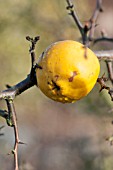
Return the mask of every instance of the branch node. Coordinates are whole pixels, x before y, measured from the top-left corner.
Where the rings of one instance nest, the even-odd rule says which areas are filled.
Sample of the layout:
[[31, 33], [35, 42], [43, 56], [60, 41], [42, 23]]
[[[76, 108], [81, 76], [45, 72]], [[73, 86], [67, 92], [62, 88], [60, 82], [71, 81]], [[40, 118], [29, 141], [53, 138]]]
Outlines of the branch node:
[[42, 69], [42, 65], [41, 67], [40, 65], [36, 63], [35, 67], [36, 65], [36, 68]]
[[108, 78], [104, 77], [105, 76], [105, 72], [100, 79], [99, 77], [97, 80], [97, 81], [100, 85], [101, 87], [99, 91], [100, 92], [104, 89], [110, 90], [108, 89], [110, 88], [106, 86], [105, 82], [108, 81]]
[[26, 145], [28, 144], [19, 140], [18, 144]]
[[14, 154], [15, 154], [15, 150], [12, 150], [11, 153]]

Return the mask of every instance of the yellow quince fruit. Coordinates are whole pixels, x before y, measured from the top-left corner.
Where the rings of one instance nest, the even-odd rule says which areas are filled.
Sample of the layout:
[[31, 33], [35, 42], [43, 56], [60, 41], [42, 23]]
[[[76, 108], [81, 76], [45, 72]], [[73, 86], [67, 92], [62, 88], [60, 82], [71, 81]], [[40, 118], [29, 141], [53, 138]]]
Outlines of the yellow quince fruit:
[[[38, 60], [37, 64], [38, 64], [39, 68], [36, 69], [37, 84], [40, 89], [45, 95], [54, 100], [59, 102], [66, 103], [70, 103], [79, 100], [85, 96], [91, 91], [95, 84], [97, 80], [100, 70], [100, 65], [98, 60], [95, 54], [88, 48], [84, 48], [84, 45], [78, 42], [70, 40], [64, 40], [66, 41], [61, 41], [54, 43], [47, 48], [41, 55]], [[86, 52], [86, 57], [85, 55]]]

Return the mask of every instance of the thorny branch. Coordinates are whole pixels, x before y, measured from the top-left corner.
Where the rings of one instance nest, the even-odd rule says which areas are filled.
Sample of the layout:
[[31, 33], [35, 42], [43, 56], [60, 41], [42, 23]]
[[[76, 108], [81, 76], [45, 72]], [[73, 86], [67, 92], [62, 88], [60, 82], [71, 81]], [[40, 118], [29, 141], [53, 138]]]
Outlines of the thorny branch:
[[93, 14], [90, 20], [89, 21], [89, 22], [91, 26], [90, 25], [89, 36], [89, 41], [92, 41], [94, 37], [95, 30], [96, 24], [99, 14], [99, 13], [103, 11], [102, 6], [102, 0], [96, 0], [96, 6]]
[[[31, 68], [30, 73], [24, 80], [13, 86], [12, 87], [8, 85], [7, 86], [8, 89], [4, 90], [5, 91], [0, 92], [0, 100], [5, 100], [7, 104], [8, 111], [4, 110], [0, 110], [0, 116], [1, 116], [6, 119], [8, 125], [12, 126], [14, 130], [15, 140], [14, 148], [12, 152], [14, 155], [14, 160], [15, 170], [18, 170], [18, 144], [22, 143], [24, 142], [20, 142], [18, 133], [17, 120], [16, 113], [14, 105], [14, 98], [33, 86], [36, 85], [37, 85], [36, 76], [35, 72], [36, 68], [42, 69], [37, 63], [36, 65], [35, 56], [35, 48], [36, 44], [39, 39], [39, 36], [38, 36], [34, 38], [30, 38], [28, 35], [26, 38], [31, 44], [29, 51], [31, 56]], [[72, 0], [66, 0], [68, 5], [67, 8], [67, 10], [71, 11], [69, 13], [73, 18], [75, 22], [76, 23], [82, 37], [83, 45], [84, 43], [85, 47], [89, 47], [91, 42], [96, 43], [102, 41], [106, 41], [113, 42], [113, 39], [105, 36], [106, 35], [102, 35], [102, 37], [94, 39], [95, 28], [97, 24], [97, 22], [96, 24], [100, 12], [102, 12], [102, 0], [97, 0], [96, 3], [96, 7], [89, 21], [86, 22], [85, 25], [82, 25], [71, 1]], [[108, 50], [110, 51], [94, 51], [97, 56], [99, 60], [105, 60], [107, 67], [109, 75], [109, 78], [113, 85], [113, 71], [112, 67], [113, 55], [113, 50]], [[97, 81], [99, 83], [101, 87], [100, 91], [102, 91], [104, 89], [108, 90], [109, 95], [110, 94], [112, 101], [113, 99], [113, 89], [107, 86], [105, 81], [109, 80], [103, 75], [100, 79], [99, 77]], [[0, 131], [2, 128], [1, 126]]]
[[[96, 6], [92, 16], [88, 22], [86, 22], [84, 26], [83, 26], [79, 20], [79, 19], [74, 9], [74, 5], [72, 4], [71, 0], [66, 0], [68, 5], [67, 8], [70, 12], [69, 14], [72, 16], [76, 24], [77, 25], [82, 37], [83, 44], [84, 44], [86, 49], [85, 52], [85, 56], [87, 56], [87, 47], [90, 47], [92, 41], [93, 45], [101, 41], [104, 41], [113, 42], [113, 38], [107, 37], [104, 32], [105, 31], [101, 31], [101, 37], [97, 38], [94, 38], [95, 30], [96, 25], [97, 27], [97, 20], [100, 13], [101, 12], [103, 12], [102, 5], [102, 0], [96, 0]], [[106, 63], [108, 73], [108, 77], [107, 79], [104, 75], [104, 73], [102, 77], [98, 78], [97, 82], [100, 84], [101, 88], [100, 87], [100, 92], [104, 89], [106, 89], [107, 90], [109, 95], [110, 95], [112, 102], [113, 100], [113, 88], [109, 87], [106, 85], [106, 81], [110, 80], [112, 85], [113, 85], [113, 50], [104, 51], [94, 51], [99, 60], [104, 60]], [[112, 136], [107, 139], [111, 144], [113, 144], [113, 136]]]
[[8, 89], [4, 90], [5, 91], [0, 92], [0, 97], [1, 101], [3, 98], [6, 102], [8, 111], [4, 110], [0, 110], [0, 116], [6, 119], [7, 124], [12, 127], [13, 127], [14, 131], [15, 141], [14, 148], [12, 152], [14, 155], [14, 169], [17, 170], [19, 169], [18, 164], [18, 144], [25, 144], [19, 140], [18, 128], [17, 123], [17, 118], [15, 109], [13, 100], [16, 96], [21, 94], [23, 92], [29, 88], [30, 88], [35, 85], [37, 85], [35, 69], [37, 68], [37, 65], [35, 61], [35, 48], [36, 44], [39, 39], [39, 36], [35, 37], [34, 39], [27, 36], [26, 39], [31, 42], [30, 50], [29, 51], [31, 55], [31, 67], [30, 74], [24, 80], [13, 86], [12, 87], [8, 85], [7, 86]]
[[113, 42], [113, 38], [105, 37], [106, 36], [102, 37], [101, 37], [94, 39], [93, 44], [94, 42], [94, 44], [98, 42], [103, 41]]
[[104, 41], [113, 42], [113, 38], [109, 37], [106, 35], [104, 30], [102, 30], [101, 33], [101, 37], [96, 38], [94, 39], [93, 37], [93, 44], [96, 44], [97, 42]]
[[87, 43], [87, 34], [89, 27], [88, 29], [87, 23], [83, 26], [79, 19], [77, 14], [74, 8], [74, 6], [70, 0], [66, 0], [68, 5], [66, 8], [66, 9], [70, 11], [69, 14], [70, 15], [72, 16], [81, 34], [83, 43], [85, 46]]
[[113, 86], [113, 61], [107, 61], [106, 59], [106, 64], [108, 72], [109, 76], [108, 74], [110, 80]]
[[18, 170], [19, 166], [18, 168], [18, 151], [19, 137], [18, 131], [17, 120], [16, 113], [13, 100], [6, 100], [7, 105], [8, 109], [8, 111], [11, 121], [11, 126], [13, 127], [14, 131], [15, 140], [14, 149], [13, 148], [12, 152], [14, 155], [14, 169], [17, 170]]
[[100, 51], [94, 51], [94, 52], [98, 58], [99, 60], [103, 60], [112, 61], [113, 59], [113, 50], [102, 50]]
[[73, 18], [78, 27], [81, 34], [82, 36], [83, 34], [83, 26], [79, 19], [75, 10], [74, 11], [74, 6], [70, 0], [67, 0], [67, 5], [68, 3], [67, 10], [69, 10], [70, 11], [69, 16], [70, 14]]
[[97, 0], [96, 3], [96, 7], [92, 16], [89, 21], [86, 22], [85, 25], [81, 25], [83, 24], [81, 23], [77, 14], [74, 8], [74, 6], [71, 1], [72, 0], [65, 0], [67, 1], [67, 5], [68, 4], [66, 9], [70, 11], [70, 13], [69, 13], [73, 18], [76, 24], [77, 25], [82, 37], [83, 44], [87, 47], [88, 46], [90, 46], [90, 42], [93, 40], [95, 27], [96, 27], [96, 23], [99, 13], [103, 11], [102, 8], [102, 0]]
[[[86, 22], [84, 26], [81, 23], [75, 11], [74, 6], [71, 1], [72, 0], [66, 0], [67, 2], [67, 10], [71, 11], [70, 12], [69, 14], [72, 16], [76, 24], [77, 25], [82, 37], [83, 45], [84, 43], [85, 47], [89, 47], [91, 42], [94, 44], [101, 41], [106, 41], [113, 42], [113, 38], [110, 38], [105, 35], [104, 31], [101, 32], [101, 37], [97, 38], [94, 38], [95, 28], [97, 24], [97, 20], [100, 13], [101, 12], [103, 11], [102, 6], [102, 0], [96, 0], [96, 6], [94, 11], [93, 14], [88, 22]], [[105, 51], [94, 51], [99, 60], [105, 60], [108, 72], [109, 79], [113, 86], [113, 69], [112, 65], [113, 57], [113, 50], [107, 50]], [[100, 91], [104, 90], [102, 89], [107, 89], [110, 96], [111, 96], [111, 100], [113, 100], [113, 89], [107, 86], [105, 82], [106, 82], [106, 77], [105, 79], [104, 74], [100, 79], [99, 77], [97, 82], [100, 84], [101, 88], [101, 89]]]
[[35, 48], [37, 41], [41, 38], [38, 36], [37, 35], [34, 39], [29, 37], [28, 35], [26, 38], [26, 41], [27, 39], [30, 43], [31, 41], [31, 46], [29, 50], [29, 51], [31, 55], [31, 69], [30, 76], [31, 80], [34, 74], [34, 72], [37, 66], [36, 62], [35, 53]]
[[26, 39], [31, 42], [30, 50], [29, 51], [31, 55], [31, 70], [29, 75], [22, 81], [15, 85], [11, 87], [8, 84], [8, 89], [5, 90], [0, 93], [0, 99], [4, 99], [7, 100], [12, 99], [12, 100], [18, 95], [19, 95], [26, 90], [37, 84], [35, 70], [38, 66], [37, 66], [35, 58], [35, 46], [38, 40], [39, 40], [39, 36], [35, 37], [34, 39], [29, 37], [28, 35], [26, 38]]

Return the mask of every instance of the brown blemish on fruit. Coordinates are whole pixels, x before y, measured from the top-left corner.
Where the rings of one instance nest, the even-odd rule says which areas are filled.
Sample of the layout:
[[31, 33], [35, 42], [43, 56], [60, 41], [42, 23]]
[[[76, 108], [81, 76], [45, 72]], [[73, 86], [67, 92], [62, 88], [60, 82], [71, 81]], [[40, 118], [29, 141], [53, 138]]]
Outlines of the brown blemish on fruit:
[[56, 82], [52, 80], [51, 82], [48, 81], [47, 83], [49, 87], [51, 90], [55, 90], [59, 91], [60, 90], [60, 86], [56, 84]]
[[69, 78], [68, 77], [69, 82], [72, 82], [74, 78], [77, 74], [77, 72], [75, 71], [73, 71], [73, 75]]
[[57, 90], [59, 91], [60, 90], [60, 86], [56, 84], [57, 83], [52, 80], [52, 86], [53, 86], [52, 90], [56, 89]]
[[56, 75], [54, 76], [56, 81], [58, 80], [59, 76], [60, 75]]

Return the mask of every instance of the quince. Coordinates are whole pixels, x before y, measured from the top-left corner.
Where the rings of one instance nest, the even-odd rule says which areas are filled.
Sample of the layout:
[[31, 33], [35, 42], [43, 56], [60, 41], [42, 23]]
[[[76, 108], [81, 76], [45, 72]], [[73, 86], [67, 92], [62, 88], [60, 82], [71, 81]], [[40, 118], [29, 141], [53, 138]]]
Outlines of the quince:
[[[54, 43], [47, 48], [40, 56], [37, 63], [39, 67], [39, 68], [36, 69], [36, 73], [37, 81], [38, 86], [43, 93], [50, 98], [56, 101], [64, 103], [70, 103], [79, 100], [85, 96], [91, 91], [95, 84], [97, 80], [100, 70], [100, 65], [98, 60], [95, 54], [88, 48], [86, 49], [83, 44], [80, 43], [75, 41], [69, 40], [64, 40], [66, 41], [61, 41]], [[86, 57], [85, 55], [86, 52]]]

